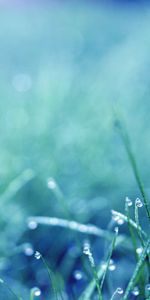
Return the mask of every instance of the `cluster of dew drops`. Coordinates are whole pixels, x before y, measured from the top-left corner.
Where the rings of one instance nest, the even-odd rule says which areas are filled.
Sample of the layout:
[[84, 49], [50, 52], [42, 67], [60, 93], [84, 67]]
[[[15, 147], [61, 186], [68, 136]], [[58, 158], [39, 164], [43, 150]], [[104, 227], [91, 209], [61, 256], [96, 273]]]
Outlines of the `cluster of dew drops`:
[[[123, 225], [125, 221], [122, 215], [114, 211], [112, 211], [112, 219], [118, 226]], [[136, 297], [139, 296], [140, 293], [139, 288], [138, 286], [135, 286], [131, 292], [132, 295]], [[142, 208], [143, 207], [143, 203], [140, 198], [136, 198], [135, 202], [135, 206], [138, 208]], [[132, 207], [133, 205], [133, 201], [128, 197], [125, 198], [125, 203], [128, 207]], [[145, 287], [145, 292], [149, 294], [150, 296], [150, 283], [147, 283]], [[136, 253], [139, 255], [141, 255], [143, 251], [143, 247], [139, 247], [136, 249]], [[115, 293], [122, 294], [124, 292], [122, 288], [117, 288]]]
[[[24, 253], [28, 256], [34, 255], [37, 260], [41, 259], [41, 255], [40, 252], [36, 251], [34, 252], [32, 245], [31, 245], [27, 243], [24, 248]], [[88, 256], [91, 265], [95, 266], [95, 264], [94, 259], [90, 250], [90, 244], [86, 242], [84, 245], [83, 253]], [[117, 214], [116, 212], [112, 211], [112, 220], [119, 226], [123, 225], [125, 221], [121, 214]], [[79, 270], [75, 270], [73, 274], [75, 280], [79, 281], [83, 279], [83, 272]], [[55, 189], [56, 187], [56, 183], [54, 179], [53, 178], [49, 178], [47, 182], [47, 185], [49, 189]], [[28, 228], [32, 230], [36, 229], [38, 225], [37, 222], [31, 219], [28, 223]], [[116, 265], [113, 259], [110, 259], [108, 270], [112, 272], [116, 270]], [[41, 295], [41, 291], [38, 287], [34, 287], [32, 290], [34, 294], [34, 296], [39, 296]], [[135, 297], [139, 295], [139, 290], [138, 286], [135, 286], [131, 292]], [[135, 201], [135, 205], [139, 208], [143, 207], [143, 203], [142, 202], [138, 197]], [[119, 287], [115, 290], [114, 294], [122, 295], [124, 293], [123, 288]], [[131, 207], [133, 204], [132, 200], [126, 196], [125, 201], [125, 202], [128, 207]], [[144, 248], [140, 247], [136, 249], [137, 254], [139, 255], [142, 253], [143, 249]], [[145, 288], [146, 292], [150, 293], [150, 284], [147, 284]], [[101, 267], [105, 270], [107, 266], [106, 262], [102, 262]], [[118, 227], [115, 227], [114, 231], [118, 234]]]

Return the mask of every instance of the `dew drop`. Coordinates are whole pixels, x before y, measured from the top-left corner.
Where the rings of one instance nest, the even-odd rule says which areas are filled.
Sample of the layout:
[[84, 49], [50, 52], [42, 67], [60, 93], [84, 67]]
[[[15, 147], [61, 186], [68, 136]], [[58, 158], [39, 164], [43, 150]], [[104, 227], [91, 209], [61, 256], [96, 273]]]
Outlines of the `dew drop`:
[[36, 221], [31, 219], [29, 221], [28, 219], [28, 224], [27, 224], [29, 229], [34, 230], [36, 229], [38, 225]]
[[143, 204], [142, 202], [138, 197], [135, 201], [135, 205], [140, 208], [144, 205]]
[[119, 231], [119, 229], [120, 228], [116, 227], [115, 226], [114, 231], [117, 235]]
[[83, 277], [83, 275], [81, 271], [80, 270], [76, 270], [73, 275], [75, 276], [73, 277], [77, 280], [81, 280]]
[[41, 295], [41, 291], [38, 287], [34, 287], [33, 289], [32, 287], [32, 293], [35, 295], [33, 296], [37, 296], [37, 297]]
[[36, 251], [34, 255], [37, 260], [41, 259], [41, 253], [38, 251]]
[[101, 263], [101, 268], [104, 270], [106, 270], [107, 266], [108, 265], [104, 262]]
[[125, 199], [125, 203], [129, 206], [127, 207], [131, 207], [133, 204], [130, 198], [126, 197]]
[[118, 225], [123, 225], [124, 224], [124, 220], [120, 217], [117, 222]]
[[122, 288], [118, 287], [116, 290], [117, 293], [121, 295], [124, 293], [122, 292], [124, 292]]
[[55, 189], [57, 186], [56, 182], [51, 176], [49, 179], [48, 177], [47, 184], [48, 188], [51, 189]]
[[113, 211], [112, 212], [112, 220], [118, 224], [119, 225], [123, 225], [124, 223], [124, 221], [122, 217], [117, 214]]
[[132, 293], [134, 296], [138, 296], [139, 294], [139, 288], [138, 287], [134, 287], [133, 291], [132, 289]]
[[140, 247], [136, 249], [136, 253], [139, 255], [143, 252], [143, 248], [141, 247]]
[[108, 269], [111, 271], [114, 271], [116, 269], [116, 265], [115, 265], [113, 260], [111, 258]]
[[94, 259], [90, 248], [90, 244], [87, 242], [85, 242], [83, 248], [83, 253], [88, 256], [89, 261], [92, 267], [96, 266], [95, 265]]
[[32, 256], [34, 254], [34, 250], [31, 244], [30, 243], [26, 243], [25, 245], [24, 243], [24, 254], [27, 256]]
[[83, 252], [85, 255], [89, 255], [90, 253], [90, 246], [89, 242], [85, 242], [83, 246]]

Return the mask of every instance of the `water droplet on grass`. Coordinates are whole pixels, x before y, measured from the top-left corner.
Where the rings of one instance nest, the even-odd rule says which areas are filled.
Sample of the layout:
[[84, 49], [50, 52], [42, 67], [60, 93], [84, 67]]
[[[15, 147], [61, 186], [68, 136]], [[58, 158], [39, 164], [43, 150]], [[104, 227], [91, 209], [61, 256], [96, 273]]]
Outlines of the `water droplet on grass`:
[[90, 248], [90, 244], [87, 242], [85, 242], [83, 248], [83, 253], [88, 256], [89, 261], [92, 267], [96, 266], [95, 265], [94, 259]]
[[90, 251], [90, 243], [87, 241], [85, 241], [83, 247], [83, 252], [85, 255], [89, 255]]
[[143, 252], [143, 248], [141, 247], [140, 247], [136, 249], [136, 253], [139, 255]]
[[32, 293], [35, 295], [33, 296], [37, 296], [37, 297], [41, 295], [41, 291], [38, 287], [34, 287], [33, 289], [32, 287]]
[[117, 293], [121, 295], [124, 293], [122, 292], [124, 292], [122, 288], [118, 287], [116, 290]]
[[135, 201], [135, 205], [140, 208], [144, 205], [143, 204], [142, 202], [138, 197]]
[[139, 294], [139, 288], [138, 287], [134, 287], [133, 291], [132, 289], [132, 293], [134, 296], [138, 296]]
[[108, 269], [111, 271], [114, 271], [116, 268], [116, 266], [113, 260], [111, 258]]
[[127, 207], [131, 207], [133, 204], [131, 200], [131, 198], [130, 200], [127, 196], [125, 199], [125, 203], [129, 206]]
[[24, 254], [27, 256], [32, 256], [34, 252], [32, 245], [30, 243], [26, 243], [25, 245], [24, 243]]
[[124, 224], [124, 220], [121, 216], [116, 213], [117, 212], [112, 211], [112, 220], [118, 224], [116, 225], [123, 225]]
[[119, 231], [119, 229], [120, 228], [116, 227], [115, 226], [114, 231], [117, 235]]
[[31, 219], [29, 219], [28, 222], [28, 228], [32, 230], [35, 230], [36, 229], [38, 225], [36, 221]]
[[57, 186], [57, 184], [55, 180], [51, 177], [49, 179], [48, 177], [47, 184], [48, 188], [51, 189], [55, 189]]
[[101, 268], [104, 270], [106, 270], [107, 265], [106, 262], [102, 262], [101, 264]]
[[36, 251], [34, 255], [37, 260], [41, 259], [41, 253], [38, 251]]
[[76, 270], [73, 275], [75, 276], [73, 277], [77, 280], [81, 280], [83, 277], [83, 275], [81, 271], [80, 270]]

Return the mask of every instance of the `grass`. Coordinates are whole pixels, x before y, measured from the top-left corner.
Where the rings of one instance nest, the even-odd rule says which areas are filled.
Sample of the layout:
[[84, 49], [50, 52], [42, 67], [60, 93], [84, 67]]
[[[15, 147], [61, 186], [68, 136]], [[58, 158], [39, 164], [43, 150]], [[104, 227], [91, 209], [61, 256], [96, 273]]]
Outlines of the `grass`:
[[[137, 249], [144, 251], [148, 238], [149, 208], [147, 192], [144, 187], [149, 186], [149, 118], [148, 114], [150, 110], [148, 72], [149, 46], [146, 42], [149, 38], [149, 27], [149, 14], [145, 15], [145, 9], [139, 13], [131, 9], [130, 14], [127, 9], [111, 11], [108, 7], [99, 9], [97, 5], [89, 7], [85, 0], [85, 5], [71, 4], [41, 8], [0, 10], [1, 36], [1, 90], [1, 107], [0, 190], [1, 195], [0, 204], [1, 212], [0, 275], [17, 295], [22, 295], [23, 300], [32, 298], [46, 300], [57, 298], [51, 285], [52, 281], [42, 262], [37, 262], [31, 254], [38, 249], [51, 270], [56, 282], [62, 281], [60, 285], [55, 284], [57, 290], [61, 290], [63, 299], [72, 300], [101, 297], [105, 300], [122, 298], [128, 284], [142, 253], [138, 254]], [[140, 268], [127, 298], [133, 297], [131, 291], [140, 289], [137, 298], [149, 297], [144, 287], [149, 281], [149, 252]], [[124, 125], [119, 124], [120, 140], [112, 125], [112, 105], [116, 103], [116, 94], [125, 113], [132, 136], [130, 141]], [[26, 74], [32, 85], [28, 92], [18, 92], [14, 84], [15, 77], [21, 73]], [[141, 194], [143, 207], [139, 207], [134, 203], [123, 210], [123, 197], [129, 194], [133, 200], [138, 195], [137, 184]], [[92, 269], [88, 259], [83, 253], [83, 246], [88, 239], [95, 262], [95, 270]], [[0, 284], [0, 300], [12, 300], [16, 298], [4, 284]], [[115, 236], [114, 229], [117, 225], [119, 229], [110, 260], [111, 249]], [[108, 265], [113, 258], [117, 269], [112, 273]], [[136, 179], [136, 183], [127, 162], [127, 154]], [[142, 166], [141, 173], [138, 166], [141, 161], [146, 162]], [[136, 149], [136, 160], [133, 153], [131, 143]], [[73, 275], [76, 270], [80, 275], [78, 279]], [[125, 271], [125, 263], [128, 267], [128, 277]], [[139, 19], [143, 25], [139, 29]], [[31, 227], [26, 226], [26, 218]], [[121, 138], [126, 150], [122, 148]], [[42, 294], [38, 296], [38, 287]], [[147, 220], [144, 213], [146, 208]], [[24, 251], [26, 244], [28, 251]], [[102, 267], [107, 265], [107, 270]], [[110, 212], [113, 208], [112, 217]]]
[[[120, 123], [117, 119], [117, 125], [127, 153], [134, 174], [140, 191], [143, 198], [143, 205], [141, 200], [137, 198], [135, 201], [135, 222], [130, 218], [130, 214], [129, 210], [132, 205], [131, 201], [125, 204], [125, 215], [113, 211], [113, 213], [122, 218], [128, 224], [131, 241], [137, 262], [136, 266], [124, 292], [119, 286], [111, 296], [111, 300], [115, 298], [116, 294], [121, 295], [121, 299], [125, 300], [129, 299], [134, 288], [135, 284], [141, 286], [141, 279], [142, 281], [143, 276], [148, 280], [150, 276], [149, 271], [149, 259], [150, 243], [150, 239], [147, 239], [147, 235], [141, 227], [139, 223], [139, 216], [138, 209], [144, 205], [148, 219], [148, 223], [150, 220], [150, 211], [148, 199], [146, 195], [142, 181], [140, 176], [135, 158], [132, 152], [129, 138], [127, 133]], [[96, 287], [99, 300], [103, 299], [102, 291], [105, 279], [109, 268], [110, 262], [115, 246], [118, 234], [118, 228], [117, 228], [113, 239], [112, 244], [108, 253], [104, 270], [102, 268], [101, 264], [99, 270], [96, 269], [94, 259], [89, 247], [88, 245], [88, 250], [83, 252], [88, 255], [90, 264], [93, 272], [93, 279], [89, 285], [78, 299], [83, 300], [87, 300], [91, 299]], [[90, 226], [78, 224], [73, 221], [61, 220], [52, 220], [43, 218], [43, 222], [41, 217], [36, 217], [35, 220], [42, 224], [63, 226], [75, 230], [88, 233], [88, 231], [92, 234], [96, 234], [104, 237], [104, 232], [101, 230], [93, 226], [92, 229]], [[146, 297], [145, 286], [145, 279], [142, 283], [143, 284], [140, 297]], [[138, 258], [137, 249], [137, 243], [140, 242], [142, 248], [140, 256]], [[145, 266], [146, 264], [148, 267], [145, 271]], [[147, 271], [147, 274], [144, 273]]]
[[[133, 201], [126, 197], [125, 202], [125, 214], [112, 210], [112, 220], [113, 232], [110, 226], [105, 230], [95, 225], [81, 223], [73, 219], [73, 217], [70, 213], [67, 202], [60, 189], [54, 180], [50, 179], [48, 181], [48, 187], [53, 190], [54, 193], [58, 199], [59, 203], [64, 208], [64, 213], [68, 218], [64, 219], [56, 217], [38, 216], [31, 216], [27, 221], [30, 229], [38, 230], [39, 226], [41, 225], [49, 227], [57, 227], [68, 230], [74, 234], [75, 232], [75, 244], [81, 252], [81, 240], [83, 244], [83, 253], [79, 253], [82, 258], [80, 261], [81, 269], [86, 270], [89, 278], [91, 278], [90, 282], [84, 286], [84, 289], [79, 296], [72, 294], [72, 299], [85, 300], [95, 299], [96, 294], [98, 300], [110, 299], [111, 300], [118, 299], [127, 300], [131, 298], [133, 294], [136, 295], [137, 299], [150, 299], [149, 291], [150, 265], [150, 243], [149, 234], [142, 227], [140, 223], [140, 210], [144, 208], [147, 216], [147, 221], [149, 224], [150, 216], [149, 204], [140, 175], [138, 170], [136, 161], [131, 149], [129, 138], [124, 128], [117, 119], [117, 128], [118, 128], [131, 164], [143, 201], [138, 198]], [[120, 279], [120, 285], [113, 292], [111, 286], [110, 271], [111, 261], [116, 252], [124, 251], [125, 255], [128, 251], [133, 253], [135, 258], [135, 265], [128, 283], [122, 285], [121, 278]], [[41, 260], [47, 272], [52, 292], [50, 288], [48, 299], [63, 300], [67, 299], [64, 288], [59, 283], [59, 281], [54, 271], [52, 271], [43, 255], [42, 255], [37, 250], [34, 257]], [[97, 265], [91, 250], [91, 244], [88, 242], [83, 243], [83, 235], [96, 237], [98, 239], [102, 239], [110, 245], [106, 253], [107, 246], [105, 247], [104, 262]], [[12, 194], [16, 194], [18, 190], [33, 178], [33, 174], [34, 173], [27, 171], [11, 183], [6, 193], [3, 194], [2, 200], [4, 198], [9, 199]], [[32, 287], [30, 293], [29, 300], [33, 300], [38, 297], [42, 297], [42, 291], [37, 287]], [[23, 294], [20, 298], [5, 281], [1, 279], [0, 283], [12, 294], [13, 298], [19, 300], [24, 299]], [[120, 227], [123, 222], [127, 224], [129, 235], [120, 232]], [[88, 262], [83, 258], [83, 254], [88, 257]], [[35, 225], [31, 228], [31, 223]]]

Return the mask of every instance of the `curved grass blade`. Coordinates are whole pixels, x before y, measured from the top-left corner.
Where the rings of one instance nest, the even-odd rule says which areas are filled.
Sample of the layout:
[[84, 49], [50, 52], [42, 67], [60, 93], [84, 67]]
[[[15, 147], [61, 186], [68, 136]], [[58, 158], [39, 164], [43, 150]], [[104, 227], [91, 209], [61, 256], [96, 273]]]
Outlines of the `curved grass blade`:
[[[100, 289], [102, 289], [103, 285], [107, 270], [108, 270], [108, 268], [112, 254], [116, 244], [116, 240], [118, 232], [116, 231], [115, 235], [113, 236], [113, 240], [111, 245], [106, 264], [106, 269], [104, 270], [101, 265], [99, 266], [97, 274], [98, 279], [99, 281], [102, 277], [101, 285], [100, 283]], [[91, 300], [92, 295], [96, 287], [96, 285], [95, 280], [92, 280], [89, 284], [87, 288], [83, 291], [82, 295], [80, 296], [78, 300]]]
[[[50, 280], [52, 287], [53, 293], [56, 300], [61, 300], [59, 299], [63, 300], [62, 294], [61, 293], [59, 289], [58, 288], [58, 284], [57, 282], [54, 274], [50, 268], [48, 264], [42, 255], [39, 251], [36, 251], [34, 257], [35, 255], [35, 258], [39, 260], [40, 258], [48, 274], [48, 276]], [[59, 298], [58, 296], [59, 294]]]
[[95, 279], [95, 285], [97, 289], [98, 295], [98, 299], [101, 300], [102, 300], [102, 296], [101, 289], [99, 284], [99, 280], [97, 272], [95, 265], [95, 263], [93, 255], [90, 248], [90, 245], [87, 241], [84, 245], [83, 253], [88, 256], [88, 259], [92, 270], [94, 281]]
[[[91, 297], [94, 291], [96, 286], [95, 284], [95, 280], [93, 278], [92, 280], [87, 287], [83, 292], [81, 296], [80, 296], [78, 300], [91, 300]], [[100, 265], [97, 272], [97, 276], [99, 280], [101, 279], [104, 271], [102, 270], [101, 265]]]
[[143, 235], [143, 237], [147, 239], [148, 237], [146, 233], [141, 227], [136, 224], [136, 222], [135, 222], [130, 218], [129, 218], [125, 215], [117, 211], [113, 210], [112, 209], [112, 214], [120, 217], [121, 218], [127, 223], [129, 222], [131, 226], [135, 229], [140, 231], [141, 235]]
[[113, 300], [117, 294], [121, 294], [119, 295], [123, 294], [123, 289], [119, 287], [120, 288], [117, 288], [111, 297], [111, 299], [109, 300]]
[[[46, 270], [47, 270], [48, 275], [50, 280], [52, 284], [53, 292], [56, 300], [60, 300], [59, 299], [63, 300], [63, 298], [60, 291], [58, 289], [55, 277], [53, 273], [47, 263], [43, 256], [41, 254], [41, 258]], [[58, 296], [59, 293], [60, 299]]]
[[[30, 223], [31, 221], [35, 221], [38, 224], [49, 226], [56, 226], [68, 229], [79, 232], [84, 234], [93, 235], [102, 238], [107, 239], [109, 242], [113, 240], [114, 234], [106, 230], [104, 230], [94, 225], [90, 224], [84, 224], [71, 220], [61, 219], [61, 218], [37, 216], [32, 216], [28, 218], [27, 222]], [[123, 235], [119, 235], [117, 239], [117, 245], [121, 244], [123, 245], [124, 243], [125, 248], [130, 249], [130, 246], [129, 239]]]

